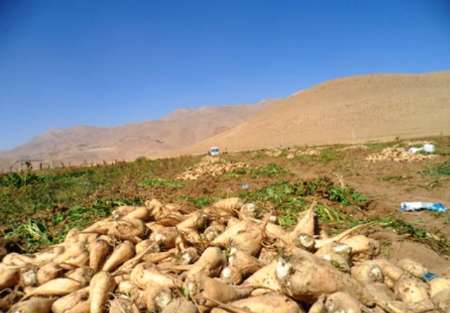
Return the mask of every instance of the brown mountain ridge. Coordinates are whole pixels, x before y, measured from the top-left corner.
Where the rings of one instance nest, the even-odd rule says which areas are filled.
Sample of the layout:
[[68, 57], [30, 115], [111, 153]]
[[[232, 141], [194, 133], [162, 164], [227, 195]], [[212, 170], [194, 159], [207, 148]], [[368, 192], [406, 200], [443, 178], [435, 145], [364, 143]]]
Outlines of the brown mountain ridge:
[[80, 164], [84, 162], [97, 162], [117, 160], [132, 160], [140, 156], [152, 157], [165, 155], [170, 151], [183, 147], [189, 146], [199, 141], [240, 124], [263, 107], [262, 105], [233, 105], [214, 107], [204, 107], [193, 109], [180, 109], [161, 119], [114, 127], [102, 127], [80, 126], [64, 129], [55, 129], [34, 138], [28, 142], [12, 150], [0, 154], [4, 166], [16, 160], [41, 160], [45, 162], [61, 162], [75, 164]]
[[212, 145], [218, 145], [224, 150], [235, 151], [284, 146], [347, 143], [358, 143], [370, 141], [391, 140], [397, 137], [404, 138], [445, 135], [450, 134], [450, 71], [425, 74], [383, 74], [349, 77], [325, 82], [281, 100], [272, 101], [262, 110], [243, 123], [231, 129], [209, 138], [180, 152], [185, 153], [200, 153]]
[[63, 161], [78, 164], [85, 161], [94, 162], [117, 160], [132, 160], [140, 156], [155, 157], [206, 152], [210, 146], [218, 146], [227, 151], [236, 151], [272, 147], [312, 144], [357, 143], [375, 140], [390, 140], [396, 137], [407, 138], [450, 134], [450, 71], [434, 73], [418, 74], [379, 74], [348, 77], [325, 82], [282, 99], [269, 101], [253, 105], [235, 105], [178, 110], [163, 119], [114, 127], [99, 127], [83, 126], [49, 131], [14, 149], [0, 154], [0, 164], [9, 164], [13, 161], [30, 159]]

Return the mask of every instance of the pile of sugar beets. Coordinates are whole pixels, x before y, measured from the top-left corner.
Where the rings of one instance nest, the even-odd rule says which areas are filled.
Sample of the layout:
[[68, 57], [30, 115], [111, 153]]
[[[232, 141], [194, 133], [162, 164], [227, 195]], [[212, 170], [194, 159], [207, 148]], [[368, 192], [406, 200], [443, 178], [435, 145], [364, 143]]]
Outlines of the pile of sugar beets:
[[239, 198], [229, 198], [217, 202], [209, 207], [192, 212], [184, 212], [182, 208], [172, 204], [164, 205], [156, 199], [149, 201], [143, 207], [119, 206], [110, 217], [99, 221], [81, 231], [71, 230], [64, 242], [33, 255], [7, 254], [0, 265], [1, 310], [17, 313], [98, 313], [105, 312], [124, 313], [147, 312], [180, 313], [210, 312], [217, 313], [301, 313], [359, 313], [450, 312], [450, 277], [438, 277], [428, 282], [420, 279], [428, 269], [407, 258], [395, 264], [378, 257], [379, 242], [360, 234], [365, 225], [359, 225], [331, 238], [323, 232], [318, 236], [313, 206], [298, 215], [298, 224], [289, 232], [279, 226], [273, 216], [260, 214], [253, 203], [244, 204]]

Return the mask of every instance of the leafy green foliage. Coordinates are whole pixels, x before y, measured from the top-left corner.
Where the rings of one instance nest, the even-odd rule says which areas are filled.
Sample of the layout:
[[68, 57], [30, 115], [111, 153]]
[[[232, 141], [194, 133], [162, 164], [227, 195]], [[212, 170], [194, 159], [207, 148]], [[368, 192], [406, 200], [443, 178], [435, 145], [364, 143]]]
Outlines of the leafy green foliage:
[[171, 189], [178, 189], [183, 187], [184, 185], [185, 184], [181, 181], [164, 179], [162, 178], [148, 178], [139, 183], [138, 185], [142, 187], [157, 187]]
[[319, 156], [319, 160], [324, 163], [327, 163], [336, 160], [340, 157], [340, 153], [335, 149], [331, 148], [326, 148], [321, 150]]
[[209, 197], [204, 196], [200, 197], [182, 196], [181, 199], [186, 200], [194, 205], [198, 208], [201, 208], [210, 205], [213, 201], [213, 199]]
[[[0, 175], [0, 236], [7, 234], [20, 251], [29, 252], [38, 246], [57, 242], [62, 239], [70, 228], [77, 227], [83, 227], [91, 223], [96, 219], [108, 215], [112, 208], [120, 203], [140, 203], [151, 194], [150, 188], [140, 187], [139, 183], [151, 177], [160, 177], [164, 175], [174, 176], [198, 161], [198, 157], [180, 157], [171, 159], [149, 160], [142, 158], [132, 162], [120, 162], [88, 167], [73, 167], [11, 173]], [[39, 240], [35, 239], [36, 229], [40, 229], [42, 234], [48, 233], [46, 238], [43, 234]], [[35, 230], [32, 237], [26, 233], [31, 234], [31, 229]], [[162, 185], [167, 187], [167, 182], [163, 180]], [[169, 185], [178, 188], [179, 184]]]
[[395, 229], [398, 233], [403, 234], [408, 234], [415, 238], [419, 239], [423, 239], [427, 237], [427, 232], [425, 229], [416, 227], [411, 224], [406, 222], [402, 220], [391, 217], [383, 217], [385, 218], [377, 219], [376, 219], [371, 222], [384, 227]]
[[350, 187], [341, 187], [333, 184], [329, 179], [323, 177], [317, 179], [292, 183], [286, 181], [278, 182], [258, 190], [245, 192], [240, 195], [248, 201], [258, 202], [270, 202], [276, 205], [293, 201], [295, 198], [315, 195], [319, 195], [325, 198], [343, 205], [358, 204], [362, 204], [367, 201], [367, 197]]
[[50, 220], [46, 221], [31, 219], [24, 223], [16, 225], [9, 231], [5, 233], [5, 238], [14, 242], [24, 251], [30, 252], [36, 250], [42, 246], [58, 243], [64, 240], [67, 233], [70, 229], [76, 228], [81, 229], [91, 224], [96, 220], [103, 217], [109, 216], [114, 208], [121, 205], [132, 205], [142, 204], [142, 200], [134, 199], [129, 200], [115, 201], [106, 201], [102, 200], [96, 201], [91, 207], [75, 206], [58, 212], [50, 216]]
[[412, 224], [405, 221], [401, 219], [390, 216], [385, 217], [373, 219], [365, 221], [373, 225], [377, 225], [394, 230], [399, 234], [407, 234], [413, 239], [417, 241], [421, 242], [442, 253], [446, 254], [450, 254], [450, 244], [448, 240], [444, 235], [440, 237], [434, 234], [429, 233], [426, 229]]
[[433, 176], [450, 176], [450, 162], [448, 159], [447, 161], [431, 166], [424, 170], [422, 173], [426, 175]]
[[330, 200], [338, 202], [344, 205], [348, 205], [353, 204], [359, 205], [363, 204], [368, 201], [367, 197], [360, 193], [356, 191], [352, 188], [336, 186], [331, 186], [329, 189], [329, 198]]
[[[241, 193], [241, 197], [247, 201], [251, 202], [255, 202], [269, 209], [273, 209], [277, 212], [279, 225], [288, 227], [296, 224], [298, 213], [304, 210], [308, 205], [308, 197], [314, 196], [315, 197], [319, 196], [345, 206], [348, 205], [363, 205], [368, 200], [365, 196], [351, 188], [345, 187], [340, 187], [333, 184], [327, 178], [319, 178], [312, 180], [293, 183], [285, 181], [276, 183], [260, 189]], [[357, 223], [355, 219], [344, 214], [341, 210], [319, 203], [316, 207], [316, 212], [319, 218], [325, 222], [345, 226]]]
[[238, 177], [248, 175], [252, 178], [265, 177], [275, 177], [285, 175], [289, 173], [289, 171], [277, 164], [273, 163], [270, 163], [266, 165], [256, 168], [243, 168], [245, 167], [235, 169], [227, 173], [226, 172], [226, 176], [231, 177]]
[[288, 171], [279, 165], [272, 163], [268, 164], [268, 165], [255, 169], [251, 171], [251, 175], [254, 177], [263, 176], [270, 177], [274, 177], [279, 175], [283, 175], [288, 173]]
[[23, 186], [33, 184], [31, 183], [43, 181], [46, 177], [35, 175], [34, 173], [30, 172], [21, 173], [11, 172], [13, 173], [8, 173], [1, 176], [0, 177], [0, 186], [5, 187], [12, 187], [19, 188]]
[[291, 212], [285, 212], [285, 214], [281, 215], [280, 214], [277, 218], [279, 225], [285, 228], [288, 228], [293, 226], [296, 225], [297, 221], [297, 216], [295, 215]]
[[47, 227], [41, 222], [30, 219], [28, 222], [22, 224], [17, 227], [12, 231], [5, 234], [5, 239], [19, 241], [24, 244], [21, 250], [28, 251], [34, 251], [42, 245], [48, 245], [52, 243], [53, 239], [48, 233]]
[[326, 164], [330, 162], [338, 160], [342, 157], [342, 153], [335, 148], [331, 147], [327, 147], [322, 149], [321, 149], [319, 153], [317, 154], [300, 154], [295, 156], [295, 160], [302, 162], [308, 163], [317, 162]]
[[315, 212], [318, 217], [322, 222], [326, 223], [341, 224], [347, 226], [358, 223], [358, 220], [346, 214], [340, 210], [323, 204], [317, 204], [315, 208]]

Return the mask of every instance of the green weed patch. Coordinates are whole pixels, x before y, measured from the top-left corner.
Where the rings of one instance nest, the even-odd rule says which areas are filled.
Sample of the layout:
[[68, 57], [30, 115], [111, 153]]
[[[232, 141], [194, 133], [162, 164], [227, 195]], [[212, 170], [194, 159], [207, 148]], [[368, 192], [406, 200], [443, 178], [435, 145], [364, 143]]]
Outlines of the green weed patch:
[[425, 169], [422, 173], [422, 174], [430, 176], [446, 176], [446, 177], [450, 176], [450, 161], [446, 161], [429, 167]]
[[238, 177], [248, 175], [252, 178], [265, 177], [274, 177], [283, 176], [289, 174], [289, 171], [277, 164], [273, 163], [270, 163], [266, 165], [256, 168], [243, 168], [245, 167], [235, 169], [225, 174], [226, 176], [231, 177]]
[[132, 199], [128, 200], [114, 201], [110, 200], [96, 201], [91, 207], [76, 206], [66, 209], [61, 209], [44, 220], [30, 219], [24, 223], [13, 225], [10, 230], [5, 233], [5, 239], [11, 241], [23, 252], [33, 252], [43, 246], [59, 243], [63, 241], [68, 231], [74, 228], [83, 229], [99, 219], [110, 215], [113, 209], [118, 206], [125, 205], [135, 205], [142, 204], [141, 199]]
[[183, 187], [184, 185], [185, 184], [181, 181], [164, 179], [160, 178], [150, 178], [144, 180], [138, 184], [139, 186], [144, 187], [157, 187], [171, 189], [178, 189]]
[[193, 204], [195, 207], [200, 208], [207, 206], [213, 203], [214, 200], [210, 197], [205, 197], [207, 196], [201, 197], [197, 197], [185, 196], [181, 196], [183, 197], [179, 197], [183, 200], [185, 200]]
[[368, 198], [364, 195], [355, 190], [354, 189], [349, 187], [331, 186], [328, 191], [329, 193], [328, 198], [333, 201], [339, 202], [343, 205], [349, 205], [353, 204], [358, 205], [362, 205], [368, 201]]

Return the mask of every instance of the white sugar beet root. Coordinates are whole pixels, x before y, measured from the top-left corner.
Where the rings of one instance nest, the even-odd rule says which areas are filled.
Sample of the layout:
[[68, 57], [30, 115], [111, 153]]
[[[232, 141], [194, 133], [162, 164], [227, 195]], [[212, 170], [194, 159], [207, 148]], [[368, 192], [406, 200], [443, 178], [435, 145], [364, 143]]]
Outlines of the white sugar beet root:
[[135, 249], [133, 244], [129, 241], [125, 241], [117, 246], [107, 260], [103, 266], [102, 271], [107, 271], [107, 272], [111, 271], [115, 269], [122, 264], [133, 257], [135, 254]]
[[139, 313], [139, 310], [135, 303], [131, 300], [127, 298], [119, 298], [112, 300], [109, 304], [109, 313]]
[[16, 253], [13, 252], [8, 254], [3, 257], [2, 262], [0, 265], [4, 265], [13, 267], [14, 266], [20, 266], [18, 267], [24, 266], [28, 264], [34, 264], [36, 260], [34, 259], [36, 258], [24, 255], [23, 255]]
[[113, 222], [108, 230], [108, 235], [114, 238], [121, 240], [129, 240], [133, 242], [137, 242], [137, 239], [145, 233], [146, 228], [145, 224], [142, 220], [134, 218], [130, 218], [126, 219], [124, 218]]
[[404, 273], [402, 269], [385, 259], [374, 259], [376, 260], [372, 260], [372, 262], [379, 266], [382, 270], [384, 278], [384, 281], [387, 286], [391, 288], [394, 288], [395, 283]]
[[89, 296], [89, 288], [87, 287], [82, 289], [81, 289], [71, 293], [58, 299], [53, 303], [52, 308], [52, 312], [55, 313], [64, 313], [69, 310], [75, 307], [81, 302], [88, 300]]
[[450, 278], [446, 277], [437, 277], [429, 282], [430, 290], [430, 296], [433, 297], [440, 292], [446, 290], [450, 290]]
[[243, 286], [249, 286], [255, 288], [263, 288], [268, 289], [274, 291], [281, 291], [281, 286], [276, 274], [277, 272], [277, 267], [279, 270], [279, 261], [273, 261], [273, 262], [263, 267], [248, 278], [244, 281]]
[[147, 265], [143, 263], [141, 263], [134, 267], [130, 274], [130, 281], [135, 285], [142, 289], [146, 288], [150, 285], [157, 285], [169, 288], [175, 288], [180, 285], [177, 279], [171, 275], [160, 272], [155, 266], [151, 264]]
[[433, 309], [434, 307], [429, 296], [429, 286], [425, 283], [413, 277], [409, 277], [405, 275], [398, 280], [395, 285], [395, 293], [397, 297], [408, 305], [413, 311], [418, 312], [423, 312], [428, 311]]
[[234, 284], [239, 284], [241, 281], [257, 271], [262, 267], [262, 263], [254, 257], [242, 251], [235, 249], [231, 249], [230, 254], [228, 258], [228, 266], [223, 269], [221, 273], [221, 279], [227, 282]]
[[16, 313], [133, 313], [143, 312], [170, 313], [305, 313], [302, 307], [309, 308], [309, 313], [419, 313], [446, 312], [450, 309], [450, 278], [441, 276], [425, 283], [421, 280], [428, 268], [410, 259], [403, 259], [398, 262], [375, 258], [379, 251], [379, 243], [360, 232], [373, 224], [361, 224], [331, 237], [318, 228], [314, 213], [315, 203], [297, 216], [298, 222], [290, 232], [277, 225], [273, 215], [279, 213], [278, 208], [271, 212], [263, 205], [259, 211], [253, 203], [244, 204], [239, 198], [229, 198], [193, 212], [188, 205], [164, 204], [156, 200], [147, 201], [145, 207], [124, 206], [116, 209], [111, 216], [94, 224], [82, 231], [71, 229], [63, 242], [32, 255], [6, 254], [0, 264], [0, 310]]
[[22, 301], [13, 306], [9, 312], [12, 313], [50, 313], [51, 311], [51, 307], [54, 300], [53, 299], [38, 297], [34, 297], [25, 301]]
[[241, 208], [244, 203], [239, 198], [235, 197], [231, 198], [229, 198], [220, 200], [214, 203], [213, 207], [223, 215], [229, 215], [233, 216], [237, 214], [235, 213]]
[[362, 307], [361, 303], [354, 298], [348, 294], [343, 292], [338, 292], [327, 296], [324, 306], [327, 312], [330, 313], [361, 313], [361, 309]]
[[101, 313], [105, 312], [105, 306], [110, 294], [116, 286], [116, 284], [112, 276], [108, 272], [102, 271], [94, 275], [90, 282], [89, 289], [90, 313]]
[[48, 263], [39, 268], [39, 269], [37, 273], [37, 280], [39, 285], [41, 285], [47, 282], [60, 276], [64, 271], [65, 270], [58, 265], [53, 263]]
[[407, 259], [401, 259], [397, 264], [400, 268], [407, 272], [416, 277], [421, 277], [426, 273], [428, 272], [428, 269], [426, 268], [421, 264], [410, 259], [405, 258]]
[[197, 313], [198, 311], [196, 306], [190, 301], [184, 298], [176, 298], [167, 305], [161, 312], [162, 313]]
[[81, 267], [76, 269], [75, 269], [65, 274], [65, 277], [72, 279], [78, 282], [84, 286], [89, 284], [89, 283], [91, 279], [95, 273], [94, 270], [89, 267]]
[[208, 307], [213, 307], [217, 305], [217, 302], [225, 303], [245, 297], [249, 295], [253, 288], [249, 287], [237, 287], [229, 285], [216, 278], [211, 278], [204, 275], [199, 275], [186, 281], [185, 287], [189, 292], [190, 296], [197, 304]]
[[90, 302], [89, 300], [85, 300], [76, 304], [75, 306], [63, 312], [66, 313], [90, 313]]
[[286, 294], [294, 299], [313, 303], [321, 294], [329, 294], [341, 291], [346, 292], [360, 301], [364, 304], [372, 304], [373, 301], [368, 293], [364, 289], [363, 285], [346, 274], [339, 271], [324, 261], [312, 255], [308, 255], [306, 251], [301, 255], [297, 255], [290, 257], [289, 261], [279, 261], [277, 267], [277, 272], [276, 276]]
[[250, 297], [230, 303], [230, 306], [248, 310], [255, 313], [303, 313], [304, 311], [296, 302], [285, 296], [275, 293], [268, 293], [261, 296]]
[[90, 246], [89, 251], [89, 265], [93, 270], [98, 271], [103, 264], [109, 254], [111, 250], [111, 248], [109, 244], [106, 240], [98, 239], [97, 240], [93, 242]]
[[25, 297], [28, 298], [32, 296], [61, 296], [66, 295], [79, 289], [83, 287], [83, 284], [79, 282], [69, 278], [57, 278], [44, 283], [44, 284], [32, 289], [29, 293], [27, 293]]
[[20, 277], [19, 268], [10, 266], [0, 263], [0, 290], [7, 288], [13, 287], [19, 283]]
[[351, 248], [344, 244], [331, 244], [323, 247], [316, 251], [315, 255], [328, 262], [336, 268], [344, 272], [350, 272], [350, 268], [351, 264], [350, 259], [350, 254]]
[[214, 247], [208, 247], [204, 251], [200, 257], [195, 263], [191, 265], [190, 269], [186, 273], [187, 276], [193, 276], [199, 273], [203, 273], [209, 276], [215, 276], [219, 274], [222, 268], [226, 262], [226, 258], [224, 254], [220, 248]]
[[432, 297], [433, 302], [434, 302], [439, 309], [443, 312], [450, 312], [450, 289], [446, 289], [439, 292]]
[[145, 222], [146, 221], [148, 220], [150, 216], [150, 212], [149, 211], [145, 206], [140, 206], [142, 207], [134, 207], [129, 213], [124, 216], [124, 219], [139, 219]]
[[150, 235], [149, 240], [160, 245], [160, 247], [167, 249], [169, 249], [175, 247], [175, 243], [176, 239], [179, 235], [179, 233], [176, 227], [167, 227], [157, 224], [146, 225], [151, 231], [152, 233]]
[[263, 236], [263, 226], [253, 223], [249, 221], [242, 221], [229, 227], [221, 234], [212, 241], [212, 245], [218, 246], [223, 248], [230, 246], [248, 253], [249, 254], [254, 255], [258, 254], [261, 248], [261, 243]]
[[203, 228], [206, 224], [208, 219], [206, 214], [202, 211], [200, 210], [192, 213], [183, 221], [177, 224], [176, 227], [179, 231], [183, 231], [196, 230]]
[[297, 218], [298, 221], [295, 227], [289, 234], [289, 239], [294, 240], [303, 234], [304, 235], [314, 236], [315, 228], [315, 223], [314, 212], [313, 208], [315, 205], [315, 203], [307, 210], [299, 213], [298, 217]]
[[149, 312], [155, 312], [163, 310], [173, 299], [172, 292], [170, 288], [162, 286], [156, 283], [148, 285], [145, 289], [144, 294], [144, 300], [146, 308]]
[[362, 235], [356, 235], [342, 241], [345, 244], [351, 247], [352, 259], [353, 263], [361, 262], [366, 260], [371, 259], [379, 254], [380, 247], [379, 242], [375, 240]]
[[379, 282], [384, 282], [384, 276], [381, 267], [374, 262], [370, 260], [361, 263], [357, 265], [352, 267], [351, 272], [351, 276], [358, 281], [364, 284]]

